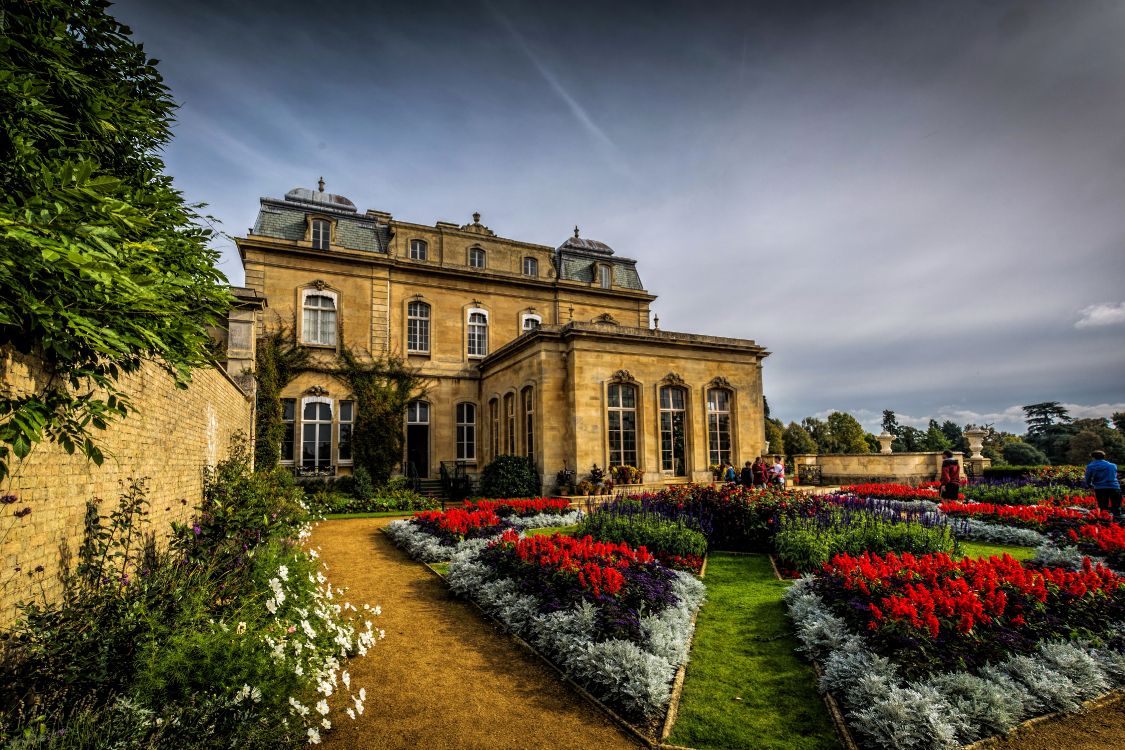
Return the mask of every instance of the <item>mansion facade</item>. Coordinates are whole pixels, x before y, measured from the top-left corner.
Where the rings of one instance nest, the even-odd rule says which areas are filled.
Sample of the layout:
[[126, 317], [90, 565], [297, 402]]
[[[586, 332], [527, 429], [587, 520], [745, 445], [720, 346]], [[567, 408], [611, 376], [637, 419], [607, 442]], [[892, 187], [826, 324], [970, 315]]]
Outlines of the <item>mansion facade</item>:
[[251, 300], [237, 330], [233, 312], [230, 347], [253, 346], [247, 339], [282, 324], [311, 355], [310, 365], [281, 392], [286, 430], [281, 461], [298, 471], [350, 473], [351, 428], [356, 408], [346, 385], [325, 372], [344, 344], [356, 353], [398, 354], [427, 380], [426, 395], [407, 406], [403, 472], [436, 479], [441, 462], [458, 462], [474, 475], [497, 455], [517, 454], [531, 457], [546, 489], [552, 488], [557, 471], [571, 469], [582, 479], [592, 466], [628, 465], [642, 469], [645, 483], [710, 480], [710, 464], [748, 461], [765, 450], [761, 366], [768, 353], [754, 341], [665, 331], [650, 325], [651, 294], [643, 288], [635, 260], [621, 257], [605, 244], [573, 235], [554, 248], [500, 237], [481, 223], [479, 213], [464, 226], [440, 221], [432, 226], [401, 221], [380, 210], [359, 211], [349, 199], [325, 192], [322, 180], [318, 190], [295, 188], [281, 199], [263, 198], [254, 228], [236, 240], [247, 278], [240, 297]]

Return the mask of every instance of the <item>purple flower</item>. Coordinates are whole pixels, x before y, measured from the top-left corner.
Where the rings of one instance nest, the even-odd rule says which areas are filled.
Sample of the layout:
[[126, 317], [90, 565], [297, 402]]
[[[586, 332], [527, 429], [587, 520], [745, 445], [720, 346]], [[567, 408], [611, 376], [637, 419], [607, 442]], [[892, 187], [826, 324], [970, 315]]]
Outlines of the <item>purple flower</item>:
[[21, 510], [18, 510], [13, 513], [14, 516], [18, 518], [22, 518], [30, 514], [33, 510], [29, 507], [26, 507]]
[[11, 494], [0, 496], [0, 504], [12, 504], [18, 500], [18, 496]]
[[201, 535], [202, 531], [201, 527], [197, 524], [195, 524], [192, 528], [194, 535], [197, 536]]

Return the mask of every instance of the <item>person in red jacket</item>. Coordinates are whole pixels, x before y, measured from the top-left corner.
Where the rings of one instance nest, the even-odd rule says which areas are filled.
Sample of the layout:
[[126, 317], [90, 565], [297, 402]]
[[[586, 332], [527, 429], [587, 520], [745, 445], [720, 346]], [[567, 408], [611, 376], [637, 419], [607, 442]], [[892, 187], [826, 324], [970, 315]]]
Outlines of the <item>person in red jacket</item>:
[[943, 500], [958, 500], [961, 481], [960, 476], [960, 466], [957, 460], [953, 456], [951, 451], [947, 450], [943, 452], [943, 459], [940, 478], [941, 487], [940, 496]]

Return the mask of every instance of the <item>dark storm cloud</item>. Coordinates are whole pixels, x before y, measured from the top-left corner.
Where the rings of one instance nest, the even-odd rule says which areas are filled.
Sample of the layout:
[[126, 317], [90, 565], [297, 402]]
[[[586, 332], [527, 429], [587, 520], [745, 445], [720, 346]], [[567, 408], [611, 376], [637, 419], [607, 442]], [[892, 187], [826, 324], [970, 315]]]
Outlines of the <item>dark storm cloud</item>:
[[[116, 10], [157, 58], [182, 108], [167, 164], [190, 199], [205, 201], [236, 235], [252, 223], [261, 194], [277, 195], [324, 175], [331, 190], [412, 221], [464, 220], [476, 209], [499, 234], [554, 245], [575, 225], [637, 260], [665, 328], [754, 338], [775, 352], [764, 375], [772, 409], [787, 421], [826, 409], [992, 415], [1010, 429], [1022, 429], [1010, 407], [1039, 400], [1065, 400], [1077, 409], [1121, 407], [1125, 393], [1125, 6], [1119, 2], [688, 3], [515, 3], [121, 3]], [[229, 242], [222, 268], [237, 282], [242, 272]]]

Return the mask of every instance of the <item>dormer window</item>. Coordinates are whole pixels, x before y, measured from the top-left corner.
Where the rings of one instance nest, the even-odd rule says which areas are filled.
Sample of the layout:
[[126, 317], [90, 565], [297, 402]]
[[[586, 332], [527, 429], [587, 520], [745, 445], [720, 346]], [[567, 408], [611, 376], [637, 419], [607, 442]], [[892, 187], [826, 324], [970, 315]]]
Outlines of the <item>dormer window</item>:
[[541, 325], [542, 323], [541, 315], [530, 313], [525, 313], [522, 315], [521, 326], [521, 333], [537, 330]]
[[538, 263], [536, 258], [530, 257], [525, 257], [523, 260], [523, 274], [527, 276], [538, 277]]
[[610, 289], [612, 284], [611, 272], [611, 268], [606, 265], [598, 265], [598, 275], [600, 287], [604, 289]]
[[311, 222], [311, 236], [312, 248], [320, 250], [328, 250], [331, 236], [331, 225], [329, 221], [322, 219], [313, 219]]
[[410, 240], [409, 253], [409, 258], [416, 260], [427, 260], [428, 250], [427, 244], [424, 240], [416, 239]]
[[477, 247], [471, 247], [468, 252], [468, 266], [474, 268], [485, 268], [486, 264], [486, 255], [484, 249]]

